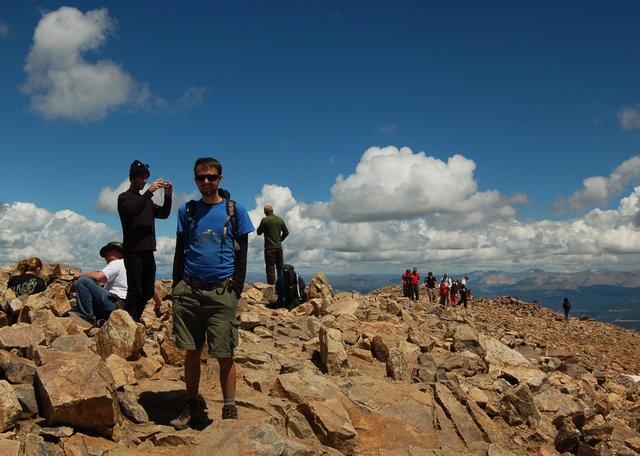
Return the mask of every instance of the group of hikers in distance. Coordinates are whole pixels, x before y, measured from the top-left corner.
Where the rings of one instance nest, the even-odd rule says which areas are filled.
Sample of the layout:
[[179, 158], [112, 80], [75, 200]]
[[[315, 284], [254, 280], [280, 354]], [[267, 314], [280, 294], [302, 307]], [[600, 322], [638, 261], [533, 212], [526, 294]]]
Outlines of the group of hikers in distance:
[[[428, 300], [432, 302], [438, 302], [444, 306], [449, 305], [454, 308], [459, 304], [466, 308], [468, 305], [468, 300], [471, 296], [471, 291], [467, 286], [468, 276], [458, 279], [451, 279], [446, 272], [439, 281], [433, 273], [429, 271], [423, 282], [426, 288]], [[401, 279], [403, 288], [403, 296], [415, 301], [418, 301], [420, 297], [420, 276], [416, 266], [412, 270], [408, 269], [401, 275]]]

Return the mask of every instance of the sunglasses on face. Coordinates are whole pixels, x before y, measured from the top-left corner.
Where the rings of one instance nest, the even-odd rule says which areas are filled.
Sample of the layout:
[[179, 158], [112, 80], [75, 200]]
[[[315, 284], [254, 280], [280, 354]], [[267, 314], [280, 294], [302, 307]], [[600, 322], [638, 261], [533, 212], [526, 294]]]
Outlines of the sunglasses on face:
[[195, 177], [198, 182], [203, 182], [206, 180], [208, 180], [210, 182], [214, 182], [218, 180], [220, 176], [216, 174], [213, 174], [209, 175], [196, 175]]

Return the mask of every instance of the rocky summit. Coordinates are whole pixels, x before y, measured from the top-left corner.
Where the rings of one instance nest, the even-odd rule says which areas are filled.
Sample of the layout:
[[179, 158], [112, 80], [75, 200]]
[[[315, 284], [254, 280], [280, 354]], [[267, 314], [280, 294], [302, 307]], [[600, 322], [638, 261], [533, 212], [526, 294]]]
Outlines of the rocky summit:
[[171, 289], [169, 282], [157, 282], [163, 299], [162, 314], [157, 317], [149, 304], [141, 323], [135, 323], [124, 311], [116, 310], [106, 324], [98, 328], [68, 314], [74, 299], [73, 266], [47, 264], [43, 274], [50, 286], [40, 294], [18, 298], [5, 287], [12, 267], [0, 268], [0, 454], [9, 456], [32, 455], [315, 455], [603, 455], [640, 455], [640, 334], [578, 316], [565, 323], [563, 315], [511, 297], [471, 299], [469, 309], [445, 307], [422, 298], [416, 302], [403, 298], [400, 287], [386, 287], [365, 295], [354, 292], [335, 292], [323, 273], [316, 274], [309, 286], [309, 301], [291, 311], [268, 308], [276, 299], [273, 287], [259, 282], [245, 288], [238, 310], [240, 344], [236, 352], [239, 420], [221, 420], [222, 399], [215, 360], [202, 357], [201, 391], [209, 420], [200, 426], [176, 432], [168, 423], [184, 408], [183, 353], [172, 340]]

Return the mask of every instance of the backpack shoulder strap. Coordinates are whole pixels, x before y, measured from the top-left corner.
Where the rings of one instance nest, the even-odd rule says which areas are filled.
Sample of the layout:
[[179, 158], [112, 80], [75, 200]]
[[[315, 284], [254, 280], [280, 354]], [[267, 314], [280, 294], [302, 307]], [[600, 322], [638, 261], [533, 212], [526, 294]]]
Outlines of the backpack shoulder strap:
[[229, 199], [225, 199], [227, 217], [225, 221], [225, 225], [223, 233], [223, 244], [226, 237], [228, 223], [231, 222], [232, 232], [234, 236], [234, 252], [240, 250], [240, 247], [237, 241], [238, 229], [237, 219], [236, 214], [236, 204], [235, 200]]
[[189, 227], [191, 224], [195, 224], [195, 220], [193, 217], [196, 209], [197, 201], [195, 200], [191, 200], [186, 203], [186, 226], [184, 226], [184, 253], [186, 254], [189, 244], [189, 235], [190, 231]]
[[186, 212], [187, 222], [191, 223], [191, 222], [195, 221], [193, 219], [193, 215], [195, 212], [197, 201], [192, 199], [193, 200], [188, 201], [186, 205]]

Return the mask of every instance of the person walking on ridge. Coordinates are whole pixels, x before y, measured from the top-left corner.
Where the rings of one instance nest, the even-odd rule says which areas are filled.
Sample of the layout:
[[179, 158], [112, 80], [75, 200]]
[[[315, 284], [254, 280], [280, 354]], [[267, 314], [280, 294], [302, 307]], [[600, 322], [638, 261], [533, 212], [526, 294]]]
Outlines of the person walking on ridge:
[[223, 398], [222, 419], [238, 419], [238, 412], [235, 401], [236, 387], [236, 369], [233, 356], [238, 342], [238, 323], [236, 315], [237, 304], [243, 290], [247, 264], [248, 235], [255, 229], [245, 208], [229, 198], [228, 192], [218, 189], [223, 177], [222, 166], [218, 160], [210, 157], [196, 159], [194, 167], [194, 180], [202, 196], [200, 200], [187, 203], [179, 209], [173, 272], [173, 330], [177, 347], [185, 350], [184, 375], [187, 397], [187, 403], [181, 414], [169, 423], [177, 430], [205, 423], [204, 407], [199, 397], [199, 388], [201, 372], [201, 355], [206, 339], [209, 355], [217, 359], [219, 366], [219, 377]]
[[403, 296], [413, 300], [413, 277], [412, 273], [410, 269], [406, 269], [405, 273], [401, 275], [401, 279], [403, 284]]
[[[130, 182], [130, 188], [118, 196], [118, 211], [123, 231], [124, 263], [127, 273], [128, 288], [125, 303], [125, 309], [136, 322], [140, 320], [146, 304], [153, 296], [155, 289], [155, 282], [156, 266], [154, 253], [156, 249], [155, 218], [168, 219], [171, 210], [173, 189], [172, 184], [162, 179], [155, 180], [144, 193], [140, 193], [144, 188], [150, 175], [149, 166], [136, 159], [130, 166], [129, 176]], [[153, 195], [159, 188], [164, 188], [164, 201], [162, 207], [156, 204], [151, 200]]]
[[568, 299], [568, 298], [565, 297], [563, 301], [562, 307], [563, 307], [565, 317], [565, 321], [569, 322], [569, 314], [571, 307], [571, 305]]
[[447, 289], [446, 298], [446, 303], [447, 305], [451, 305], [450, 292], [450, 290], [452, 286], [452, 281], [450, 277], [449, 278], [448, 273], [444, 273], [442, 280], [445, 284]]
[[458, 290], [460, 294], [460, 300], [459, 304], [464, 306], [464, 308], [468, 308], [468, 294], [467, 281], [469, 278], [468, 276], [464, 276], [459, 282], [459, 288]]
[[279, 275], [284, 267], [284, 261], [282, 243], [289, 234], [287, 227], [283, 219], [273, 213], [273, 209], [272, 205], [268, 204], [264, 206], [264, 212], [265, 216], [261, 221], [256, 231], [257, 236], [264, 234], [264, 257], [267, 283], [273, 286], [276, 282], [276, 271]]
[[437, 302], [437, 295], [436, 291], [437, 279], [433, 273], [430, 270], [424, 280], [427, 291], [427, 295], [430, 302]]
[[414, 267], [412, 273], [412, 288], [413, 300], [418, 301], [419, 299], [419, 294], [420, 276], [416, 267]]

